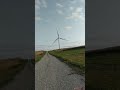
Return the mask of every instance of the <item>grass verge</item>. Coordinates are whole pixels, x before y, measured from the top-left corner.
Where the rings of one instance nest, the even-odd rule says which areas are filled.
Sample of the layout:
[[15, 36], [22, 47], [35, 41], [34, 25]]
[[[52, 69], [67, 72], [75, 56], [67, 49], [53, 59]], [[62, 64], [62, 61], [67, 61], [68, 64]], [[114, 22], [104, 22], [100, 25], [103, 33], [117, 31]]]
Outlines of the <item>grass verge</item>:
[[83, 74], [84, 76], [85, 70], [85, 47], [76, 47], [78, 48], [74, 48], [62, 50], [54, 50], [49, 52], [50, 54], [58, 58], [62, 61], [69, 65], [70, 66], [76, 71], [79, 73], [77, 74]]
[[14, 79], [15, 75], [23, 69], [26, 63], [26, 61], [21, 59], [9, 59], [5, 60], [0, 60], [0, 88], [7, 84], [8, 84], [8, 82]]
[[35, 63], [36, 63], [41, 60], [42, 57], [44, 56], [46, 52], [44, 51], [35, 51]]

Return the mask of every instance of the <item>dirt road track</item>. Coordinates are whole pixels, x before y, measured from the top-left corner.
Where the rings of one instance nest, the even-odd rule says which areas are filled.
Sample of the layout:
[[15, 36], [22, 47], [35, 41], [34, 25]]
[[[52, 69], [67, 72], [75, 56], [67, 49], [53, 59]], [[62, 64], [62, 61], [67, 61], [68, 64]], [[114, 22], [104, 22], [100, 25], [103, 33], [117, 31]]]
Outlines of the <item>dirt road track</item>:
[[85, 78], [83, 76], [75, 74], [70, 74], [73, 72], [71, 68], [67, 65], [64, 63], [58, 60], [58, 59], [53, 56], [52, 57], [49, 53], [45, 53], [47, 54], [42, 58], [42, 60], [38, 62], [35, 66], [35, 90], [85, 90], [80, 88], [84, 87], [83, 88], [85, 87]]

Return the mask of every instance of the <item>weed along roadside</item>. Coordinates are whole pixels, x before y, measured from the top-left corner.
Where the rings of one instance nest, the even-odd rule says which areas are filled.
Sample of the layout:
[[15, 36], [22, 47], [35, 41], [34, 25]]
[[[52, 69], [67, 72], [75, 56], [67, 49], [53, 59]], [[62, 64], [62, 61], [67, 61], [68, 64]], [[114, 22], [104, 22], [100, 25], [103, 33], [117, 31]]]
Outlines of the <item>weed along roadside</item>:
[[79, 74], [84, 75], [85, 73], [85, 47], [84, 46], [82, 47], [69, 48], [67, 49], [55, 50], [49, 51], [50, 54], [58, 58], [59, 58], [59, 60], [65, 63], [71, 67], [71, 68], [75, 70], [77, 74]]
[[44, 56], [46, 52], [44, 51], [35, 51], [35, 63], [36, 63], [41, 60], [42, 57]]

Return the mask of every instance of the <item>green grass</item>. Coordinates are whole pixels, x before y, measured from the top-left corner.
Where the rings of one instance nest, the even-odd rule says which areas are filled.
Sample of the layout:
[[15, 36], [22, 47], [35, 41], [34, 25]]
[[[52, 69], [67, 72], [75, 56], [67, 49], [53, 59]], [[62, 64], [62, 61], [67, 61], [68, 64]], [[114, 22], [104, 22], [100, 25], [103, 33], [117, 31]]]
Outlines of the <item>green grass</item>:
[[[96, 88], [106, 88], [108, 89], [115, 88], [119, 87], [119, 82], [118, 84], [117, 80], [120, 81], [120, 71], [119, 73], [120, 67], [120, 53], [116, 52], [112, 52], [112, 51], [110, 52], [109, 51], [102, 53], [103, 52], [99, 53], [95, 53], [91, 54], [89, 52], [86, 56], [86, 74], [87, 72], [86, 77], [86, 85], [90, 87], [94, 90]], [[95, 83], [96, 82], [98, 83]]]
[[40, 61], [42, 57], [42, 55], [40, 56], [36, 56], [35, 61], [36, 62]]
[[65, 61], [64, 62], [75, 67], [79, 68], [79, 70], [83, 73], [85, 73], [85, 48], [83, 47], [84, 48], [79, 47], [81, 48], [68, 49], [64, 50], [56, 50], [48, 52], [50, 53], [50, 54], [55, 56], [56, 57], [57, 57], [61, 59]]
[[21, 60], [17, 59], [19, 60], [15, 59], [11, 60], [13, 59], [8, 60], [10, 59], [6, 60], [0, 60], [0, 88], [7, 84], [10, 80], [14, 79], [15, 75], [23, 69], [26, 63], [26, 61], [25, 60]]
[[[35, 63], [36, 63], [41, 60], [41, 59], [45, 54], [47, 52], [43, 51], [36, 51], [35, 54]], [[41, 55], [41, 53], [42, 53], [42, 54]]]

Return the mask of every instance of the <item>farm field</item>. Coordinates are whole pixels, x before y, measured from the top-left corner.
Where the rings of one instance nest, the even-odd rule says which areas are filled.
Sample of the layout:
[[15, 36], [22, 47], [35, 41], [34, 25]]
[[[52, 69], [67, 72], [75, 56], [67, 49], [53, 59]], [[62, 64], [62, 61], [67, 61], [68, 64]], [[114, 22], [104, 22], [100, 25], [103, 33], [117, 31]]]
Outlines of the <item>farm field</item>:
[[54, 50], [49, 52], [50, 54], [58, 58], [69, 65], [73, 67], [74, 67], [75, 70], [75, 67], [80, 68], [76, 70], [78, 71], [79, 70], [83, 75], [85, 72], [85, 47], [75, 47], [77, 48], [72, 48], [60, 50]]

